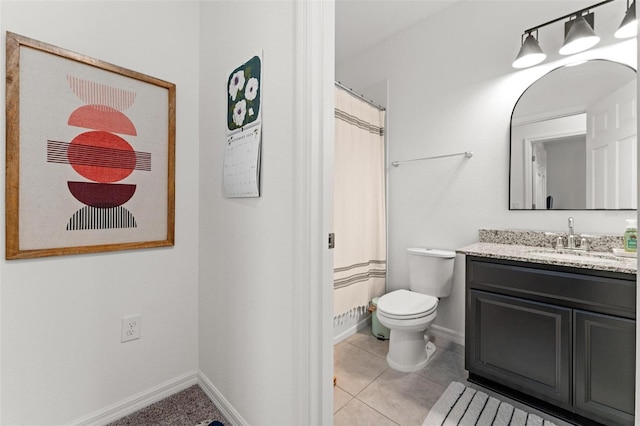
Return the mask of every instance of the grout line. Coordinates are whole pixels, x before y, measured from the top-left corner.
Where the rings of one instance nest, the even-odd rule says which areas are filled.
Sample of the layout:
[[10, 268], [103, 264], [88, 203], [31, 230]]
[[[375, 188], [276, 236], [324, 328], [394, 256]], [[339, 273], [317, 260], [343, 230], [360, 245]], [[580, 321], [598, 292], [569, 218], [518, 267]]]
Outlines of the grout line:
[[350, 399], [344, 404], [336, 411], [334, 411], [334, 416], [343, 409], [352, 401], [357, 398], [345, 391], [344, 389], [340, 388], [342, 390], [350, 396]]
[[390, 367], [387, 366], [387, 367], [374, 378], [361, 390], [357, 393], [354, 397], [358, 399], [358, 396], [363, 392], [377, 380], [386, 372], [388, 371]]
[[378, 354], [369, 350], [354, 343], [349, 342], [347, 342], [353, 346], [366, 352], [377, 357], [378, 358], [385, 359], [386, 361], [386, 357]]
[[400, 426], [400, 424], [384, 414], [360, 399], [356, 398], [357, 400], [373, 410], [377, 413], [379, 414], [393, 423]]

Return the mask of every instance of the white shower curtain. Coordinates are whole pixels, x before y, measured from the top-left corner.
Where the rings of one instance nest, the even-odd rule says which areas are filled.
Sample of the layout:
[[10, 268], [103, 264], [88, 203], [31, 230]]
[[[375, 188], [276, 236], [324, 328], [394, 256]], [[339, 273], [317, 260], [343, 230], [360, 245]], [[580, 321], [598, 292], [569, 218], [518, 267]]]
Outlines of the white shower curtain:
[[386, 244], [384, 138], [384, 112], [357, 98], [343, 89], [336, 87], [335, 112], [334, 203], [333, 221], [336, 243], [334, 251], [334, 317], [341, 320], [364, 313], [371, 299], [384, 294], [386, 277]]

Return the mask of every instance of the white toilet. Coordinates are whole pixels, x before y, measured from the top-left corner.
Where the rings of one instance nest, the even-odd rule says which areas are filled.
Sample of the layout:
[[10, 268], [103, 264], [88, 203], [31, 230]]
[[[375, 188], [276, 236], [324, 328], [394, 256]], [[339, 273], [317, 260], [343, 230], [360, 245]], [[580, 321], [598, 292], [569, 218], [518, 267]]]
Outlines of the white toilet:
[[379, 298], [376, 312], [379, 322], [391, 330], [387, 362], [390, 367], [401, 372], [412, 372], [421, 370], [427, 365], [431, 356], [435, 351], [435, 345], [431, 342], [425, 340], [425, 334], [437, 315], [438, 298], [449, 296], [451, 290], [455, 252], [437, 249], [407, 248], [409, 264], [409, 290], [401, 289], [386, 294]]

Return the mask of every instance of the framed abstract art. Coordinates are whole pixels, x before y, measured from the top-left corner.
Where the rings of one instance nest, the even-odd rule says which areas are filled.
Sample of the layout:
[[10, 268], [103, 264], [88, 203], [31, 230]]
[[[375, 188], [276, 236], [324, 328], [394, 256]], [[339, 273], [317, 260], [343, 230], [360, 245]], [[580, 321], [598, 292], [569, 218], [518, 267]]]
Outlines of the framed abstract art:
[[175, 185], [175, 85], [171, 83], [16, 34], [7, 32], [6, 41], [6, 259], [12, 259], [168, 246], [174, 245]]

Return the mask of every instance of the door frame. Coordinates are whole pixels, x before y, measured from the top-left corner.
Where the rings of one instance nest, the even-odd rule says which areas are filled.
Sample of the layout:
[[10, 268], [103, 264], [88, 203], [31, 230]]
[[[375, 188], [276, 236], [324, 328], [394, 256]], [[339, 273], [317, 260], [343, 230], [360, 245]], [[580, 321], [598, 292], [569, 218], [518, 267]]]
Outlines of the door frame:
[[532, 172], [533, 174], [532, 161], [533, 145], [537, 143], [542, 143], [556, 139], [567, 138], [586, 134], [582, 131], [567, 131], [569, 132], [555, 133], [551, 133], [543, 135], [538, 135], [533, 138], [524, 138], [524, 196], [525, 209], [532, 209], [533, 183]]
[[293, 367], [292, 384], [293, 410], [292, 417], [298, 425], [333, 424], [333, 357], [332, 334], [333, 288], [332, 283], [333, 255], [328, 246], [328, 235], [331, 230], [332, 209], [334, 122], [335, 7], [334, 0], [315, 1], [295, 0], [294, 15], [295, 24], [294, 45], [295, 82], [293, 127], [294, 137], [294, 160], [293, 169], [294, 183], [293, 206], [294, 214], [292, 250], [293, 266], [292, 299]]

